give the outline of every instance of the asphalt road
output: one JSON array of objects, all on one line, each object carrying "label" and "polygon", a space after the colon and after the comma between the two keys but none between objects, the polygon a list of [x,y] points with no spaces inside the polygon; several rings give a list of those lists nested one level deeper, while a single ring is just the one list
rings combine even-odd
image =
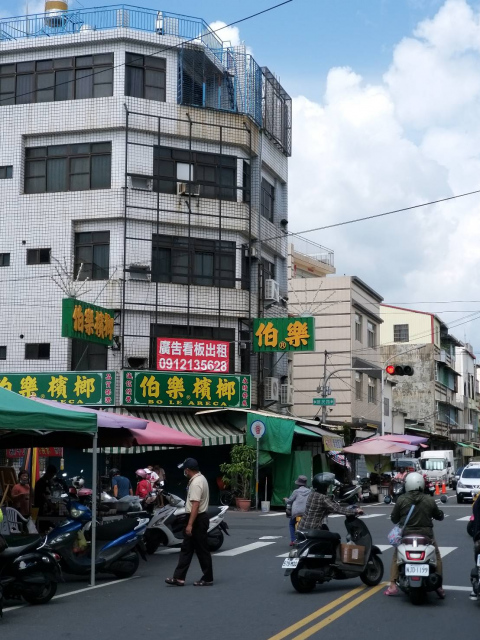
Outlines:
[{"label": "asphalt road", "polygon": [[[444,582],[448,597],[442,602],[432,593],[425,605],[415,608],[404,594],[390,599],[383,595],[384,588],[365,589],[359,579],[324,584],[309,594],[298,594],[283,575],[281,555],[289,552],[288,524],[284,515],[229,513],[228,519],[231,535],[214,559],[215,586],[195,589],[191,583],[200,577],[200,569],[194,559],[185,587],[168,587],[163,580],[172,575],[178,555],[163,549],[142,565],[136,577],[124,582],[100,577],[96,589],[89,588],[87,580],[67,579],[52,602],[43,606],[8,606],[0,623],[0,640],[36,639],[103,640],[159,636],[174,640],[190,637],[212,640],[299,640],[333,637],[337,640],[369,640],[377,634],[398,636],[405,633],[410,640],[425,640],[431,637],[477,636],[480,605],[469,600],[469,576],[473,563],[472,542],[466,531],[466,518],[470,515],[471,505],[458,505],[451,498],[444,508],[447,517],[443,522],[435,524],[436,536],[444,558]],[[374,541],[384,549],[385,581],[388,576],[393,551],[388,547],[387,534],[392,525],[388,518],[391,508],[384,506],[365,506],[367,521]],[[345,535],[342,517],[330,518],[329,527]]]}]

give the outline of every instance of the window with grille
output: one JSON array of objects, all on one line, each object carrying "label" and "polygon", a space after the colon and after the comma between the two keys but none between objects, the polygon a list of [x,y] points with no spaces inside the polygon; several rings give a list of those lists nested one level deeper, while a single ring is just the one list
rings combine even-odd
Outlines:
[{"label": "window with grille", "polygon": [[72,339],[72,350],[71,367],[73,371],[80,371],[103,370],[107,370],[107,346],[105,345],[88,342],[81,340]]},{"label": "window with grille", "polygon": [[57,192],[102,189],[109,189],[111,185],[111,142],[100,142],[27,148],[25,166],[25,193],[30,194],[34,193]]},{"label": "window with grille", "polygon": [[355,317],[355,340],[359,342],[362,342],[362,316],[356,312]]},{"label": "window with grille", "polygon": [[367,323],[368,343],[368,347],[373,348],[377,347],[376,346],[376,325],[370,322]]},{"label": "window with grille", "polygon": [[145,56],[134,53],[126,53],[125,78],[125,95],[152,100],[165,102],[166,98],[166,59],[153,56]]},{"label": "window with grille", "polygon": [[360,400],[360,402],[363,398],[363,374],[359,372],[355,372],[355,394],[356,400]]},{"label": "window with grille", "polygon": [[376,379],[370,376],[368,376],[368,402],[371,403],[376,403]]},{"label": "window with grille", "polygon": [[394,342],[409,342],[409,324],[395,324],[394,327]]},{"label": "window with grille", "polygon": [[95,232],[80,232],[75,234],[75,259],[74,274],[76,279],[81,280],[108,280],[109,276],[110,231],[97,231]]},{"label": "window with grille", "polygon": [[190,183],[192,187],[199,186],[200,197],[236,201],[237,171],[237,158],[233,156],[199,152],[156,146],[154,150],[154,174],[153,189],[158,192],[176,194],[178,183]]},{"label": "window with grille", "polygon": [[13,176],[13,167],[14,166],[11,165],[7,166],[1,166],[0,169],[0,179],[11,179]]},{"label": "window with grille", "polygon": [[43,248],[39,249],[27,249],[27,265],[49,264],[51,261],[51,248]]},{"label": "window with grille", "polygon": [[183,237],[177,237],[154,234],[152,238],[152,282],[159,282],[235,288],[236,247],[235,242]]},{"label": "window with grille", "polygon": [[50,343],[26,343],[25,346],[25,359],[50,359]]},{"label": "window with grille", "polygon": [[114,53],[103,53],[99,54],[25,62],[9,63],[0,65],[0,106],[7,105],[106,97],[113,95],[113,71]]},{"label": "window with grille", "polygon": [[7,346],[0,346],[0,360],[6,360],[7,358]]},{"label": "window with grille", "polygon": [[263,217],[272,222],[274,217],[274,205],[275,187],[269,183],[266,179],[262,178],[261,187],[261,213]]},{"label": "window with grille", "polygon": [[0,267],[6,267],[10,266],[10,253],[0,253]]}]

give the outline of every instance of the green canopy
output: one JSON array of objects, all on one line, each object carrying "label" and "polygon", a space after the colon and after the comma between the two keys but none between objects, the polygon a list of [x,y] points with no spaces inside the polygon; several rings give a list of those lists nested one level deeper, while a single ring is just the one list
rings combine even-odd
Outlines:
[{"label": "green canopy", "polygon": [[93,413],[71,411],[35,402],[16,393],[0,387],[0,430],[9,431],[15,430],[22,431],[73,431],[93,434],[97,432],[97,416]]}]

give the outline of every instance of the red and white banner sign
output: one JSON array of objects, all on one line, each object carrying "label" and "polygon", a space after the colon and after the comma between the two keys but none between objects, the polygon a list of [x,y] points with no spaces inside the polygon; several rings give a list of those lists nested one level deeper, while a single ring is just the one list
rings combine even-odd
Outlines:
[{"label": "red and white banner sign", "polygon": [[156,366],[159,371],[228,373],[229,369],[229,350],[230,346],[228,342],[210,340],[163,338],[157,338],[157,351]]},{"label": "red and white banner sign", "polygon": [[[63,448],[53,447],[48,447],[46,448],[38,448],[38,457],[63,457]],[[6,458],[11,459],[24,458],[27,452],[27,448],[18,448],[16,449],[6,449]]]}]

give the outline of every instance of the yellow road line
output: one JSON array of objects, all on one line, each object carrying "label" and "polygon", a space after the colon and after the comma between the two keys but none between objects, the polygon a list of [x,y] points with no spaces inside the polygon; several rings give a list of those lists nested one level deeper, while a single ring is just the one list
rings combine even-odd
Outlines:
[{"label": "yellow road line", "polygon": [[291,640],[305,640],[329,624],[354,608],[358,605],[384,588],[386,583],[381,583],[375,587],[369,589],[364,593],[320,622],[306,630],[302,633]]},{"label": "yellow road line", "polygon": [[299,629],[305,626],[317,618],[323,615],[361,592],[366,590],[366,586],[361,586],[352,590],[306,617],[270,638],[268,640],[281,640],[290,635]]}]

